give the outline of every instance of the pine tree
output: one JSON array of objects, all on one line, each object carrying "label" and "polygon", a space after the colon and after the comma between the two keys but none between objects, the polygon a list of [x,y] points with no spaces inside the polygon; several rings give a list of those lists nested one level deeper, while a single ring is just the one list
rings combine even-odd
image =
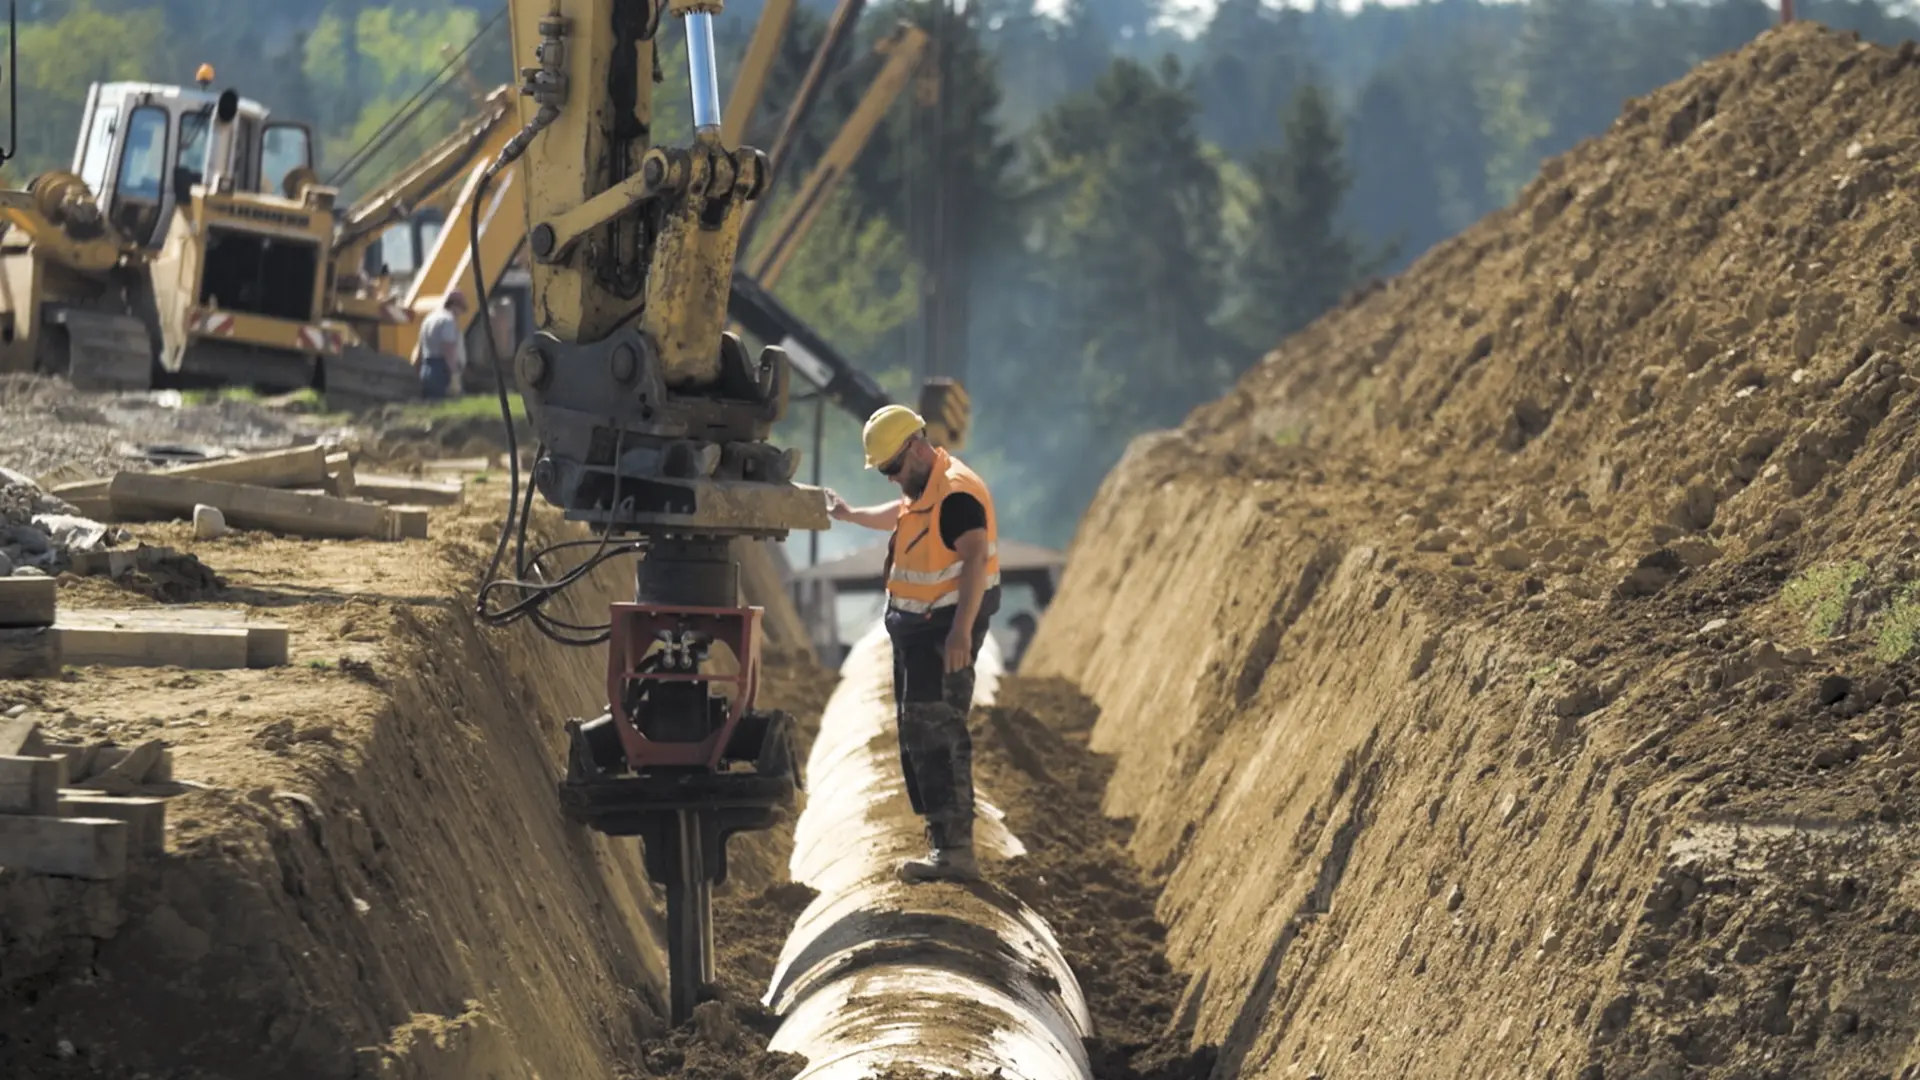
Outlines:
[{"label": "pine tree", "polygon": [[1342,205],[1353,180],[1344,159],[1342,134],[1321,90],[1311,82],[1300,89],[1284,122],[1285,146],[1258,154],[1251,168],[1262,190],[1253,211],[1249,242],[1239,255],[1240,306],[1231,319],[1236,336],[1258,356],[1332,307],[1361,277],[1373,270],[1378,260],[1349,235],[1341,222]]},{"label": "pine tree", "polygon": [[975,409],[984,444],[1006,448],[1029,473],[1013,473],[1022,487],[1024,520],[1049,540],[1064,540],[1099,481],[1135,434],[1177,422],[1189,408],[1220,393],[1230,376],[1226,345],[1211,321],[1220,297],[1222,186],[1197,133],[1198,104],[1191,79],[1171,58],[1156,68],[1120,58],[1087,91],[1063,101],[1042,120],[1036,133],[1034,167],[1039,181],[1026,272],[1004,283],[996,294],[995,329],[1001,360],[990,374],[982,371]]}]

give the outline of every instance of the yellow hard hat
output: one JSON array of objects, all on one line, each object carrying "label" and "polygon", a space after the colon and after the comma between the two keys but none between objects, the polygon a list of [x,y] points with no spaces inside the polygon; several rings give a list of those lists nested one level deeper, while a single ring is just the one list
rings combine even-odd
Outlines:
[{"label": "yellow hard hat", "polygon": [[209,63],[202,63],[198,68],[196,74],[196,81],[203,85],[211,83],[215,78],[215,68]]},{"label": "yellow hard hat", "polygon": [[865,424],[863,431],[863,443],[867,468],[876,468],[896,456],[912,436],[924,430],[926,425],[922,417],[911,409],[901,405],[891,404],[876,410]]}]

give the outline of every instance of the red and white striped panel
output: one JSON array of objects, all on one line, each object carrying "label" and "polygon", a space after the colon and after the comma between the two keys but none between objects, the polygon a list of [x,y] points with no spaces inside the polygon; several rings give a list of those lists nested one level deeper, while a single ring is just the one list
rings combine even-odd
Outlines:
[{"label": "red and white striped panel", "polygon": [[198,329],[201,333],[221,335],[230,335],[234,332],[235,320],[231,314],[214,312],[200,316],[197,323]]},{"label": "red and white striped panel", "polygon": [[316,352],[326,351],[328,342],[327,334],[321,327],[306,325],[300,328],[298,332],[298,340],[302,348]]}]

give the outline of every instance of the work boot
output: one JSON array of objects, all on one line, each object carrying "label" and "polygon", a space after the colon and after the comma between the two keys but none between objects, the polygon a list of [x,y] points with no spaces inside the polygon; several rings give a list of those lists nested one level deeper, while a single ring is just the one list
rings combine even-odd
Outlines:
[{"label": "work boot", "polygon": [[911,884],[943,880],[952,881],[977,881],[980,875],[971,845],[955,847],[935,847],[928,857],[906,861],[897,873],[901,881]]},{"label": "work boot", "polygon": [[901,866],[898,873],[901,880],[910,884],[942,880],[963,881],[978,880],[979,873],[971,844],[971,820],[960,824],[937,822],[928,822],[925,829],[931,853],[927,857],[908,861]]}]

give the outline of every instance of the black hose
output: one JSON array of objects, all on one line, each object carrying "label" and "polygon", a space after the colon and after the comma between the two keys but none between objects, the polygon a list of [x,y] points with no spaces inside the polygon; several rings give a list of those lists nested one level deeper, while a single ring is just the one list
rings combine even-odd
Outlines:
[{"label": "black hose", "polygon": [[[612,558],[644,552],[644,542],[627,542],[613,548],[611,522],[598,539],[561,541],[536,551],[529,560],[526,554],[527,533],[535,490],[530,482],[522,495],[518,443],[507,385],[510,372],[500,361],[487,316],[487,287],[482,263],[479,208],[484,204],[486,191],[506,160],[504,155],[483,172],[468,212],[470,259],[477,313],[483,321],[482,341],[486,356],[495,373],[496,388],[508,448],[510,484],[507,515],[476,600],[476,616],[486,625],[503,627],[528,617],[542,634],[564,645],[592,646],[610,639],[610,624],[584,626],[557,619],[540,610],[540,606]],[[545,575],[541,564],[556,552],[594,544],[596,551],[578,565],[549,581],[529,581],[531,574]],[[518,589],[521,597],[500,610],[489,610],[488,598],[499,589]],[[498,577],[510,541],[515,545],[514,572],[510,579]],[[616,514],[622,506],[617,473],[611,502]],[[621,448],[616,444],[616,463]]]}]

